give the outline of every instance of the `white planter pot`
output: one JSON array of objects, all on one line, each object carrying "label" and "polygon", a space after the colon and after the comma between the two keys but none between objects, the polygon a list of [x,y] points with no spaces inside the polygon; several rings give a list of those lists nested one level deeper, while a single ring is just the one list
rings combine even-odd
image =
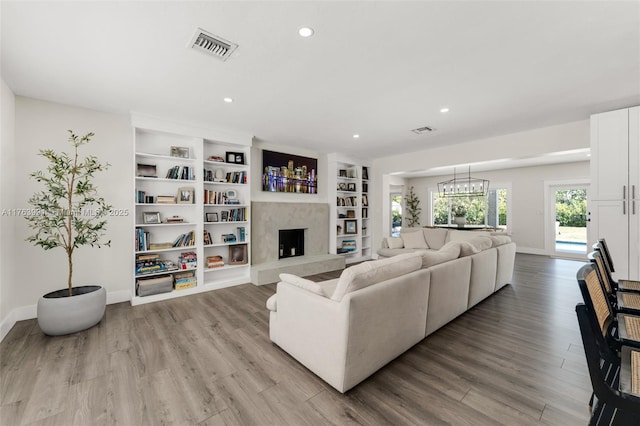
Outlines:
[{"label": "white planter pot", "polygon": [[458,225],[458,227],[463,228],[466,223],[466,217],[462,216],[457,216],[453,218],[454,223]]},{"label": "white planter pot", "polygon": [[99,323],[104,315],[106,304],[106,290],[100,286],[81,286],[73,288],[73,296],[68,297],[68,289],[59,290],[46,294],[39,299],[37,306],[37,313],[38,325],[45,334],[54,336],[73,333],[87,329]]}]

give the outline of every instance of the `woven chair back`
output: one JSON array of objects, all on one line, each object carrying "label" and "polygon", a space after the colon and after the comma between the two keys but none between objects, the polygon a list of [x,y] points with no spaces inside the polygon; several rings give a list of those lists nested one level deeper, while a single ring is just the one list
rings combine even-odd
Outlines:
[{"label": "woven chair back", "polygon": [[589,294],[602,334],[606,335],[609,324],[612,319],[612,315],[607,297],[604,291],[598,274],[594,268],[585,276],[585,280]]},{"label": "woven chair back", "polygon": [[601,252],[595,251],[593,254],[593,259],[596,265],[597,270],[600,276],[607,294],[613,294],[613,289],[611,285],[611,276],[607,268],[602,256]]}]

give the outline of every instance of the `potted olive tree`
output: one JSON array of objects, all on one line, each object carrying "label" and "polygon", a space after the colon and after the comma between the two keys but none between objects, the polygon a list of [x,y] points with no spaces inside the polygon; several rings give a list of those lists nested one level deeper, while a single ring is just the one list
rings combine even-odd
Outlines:
[{"label": "potted olive tree", "polygon": [[73,147],[73,154],[57,153],[50,149],[40,150],[38,154],[48,160],[47,171],[36,171],[29,175],[44,186],[44,190],[35,192],[28,201],[35,213],[25,218],[35,233],[26,240],[46,250],[60,247],[66,252],[68,269],[67,288],[46,294],[39,299],[37,307],[38,324],[46,335],[63,335],[87,329],[100,322],[104,314],[106,303],[106,290],[99,285],[73,286],[73,256],[76,249],[86,245],[94,247],[109,246],[111,241],[104,240],[107,222],[105,218],[111,208],[103,198],[99,196],[93,182],[94,174],[107,169],[111,164],[99,162],[95,156],[78,157],[78,147],[90,142],[95,133],[90,132],[80,137],[69,130],[69,141]]}]

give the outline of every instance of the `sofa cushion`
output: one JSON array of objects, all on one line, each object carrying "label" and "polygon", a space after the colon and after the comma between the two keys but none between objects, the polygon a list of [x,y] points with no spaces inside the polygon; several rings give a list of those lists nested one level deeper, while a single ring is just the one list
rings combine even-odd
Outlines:
[{"label": "sofa cushion", "polygon": [[398,237],[386,237],[388,248],[393,249],[400,249],[404,248],[404,243],[402,238]]},{"label": "sofa cushion", "polygon": [[439,228],[424,228],[423,231],[425,239],[429,248],[437,250],[441,249],[444,245],[446,241],[449,232],[447,229]]},{"label": "sofa cushion", "polygon": [[450,230],[447,241],[468,241],[475,238],[479,236],[485,236],[489,237],[491,233],[486,231],[472,231],[454,230]]},{"label": "sofa cushion", "polygon": [[401,235],[405,248],[424,249],[429,248],[424,238],[423,232],[406,232]]},{"label": "sofa cushion", "polygon": [[460,242],[460,257],[473,255],[485,250],[491,248],[493,243],[492,239],[486,236],[478,236],[467,241]]},{"label": "sofa cushion", "polygon": [[511,242],[511,238],[508,236],[497,236],[493,235],[495,236],[489,236],[492,241],[492,247],[496,247],[501,245],[506,244]]},{"label": "sofa cushion", "polygon": [[323,287],[317,283],[313,281],[303,278],[297,276],[292,274],[284,273],[279,274],[280,280],[291,284],[309,291],[322,296],[327,296],[324,291]]},{"label": "sofa cushion", "polygon": [[421,268],[422,259],[420,253],[409,253],[400,255],[385,259],[365,262],[346,268],[341,275],[331,299],[337,301],[341,301],[345,294],[376,284],[380,282],[413,272]]},{"label": "sofa cushion", "polygon": [[422,251],[422,268],[426,268],[458,258],[460,254],[460,242],[449,242],[443,246],[440,250],[434,251]]}]

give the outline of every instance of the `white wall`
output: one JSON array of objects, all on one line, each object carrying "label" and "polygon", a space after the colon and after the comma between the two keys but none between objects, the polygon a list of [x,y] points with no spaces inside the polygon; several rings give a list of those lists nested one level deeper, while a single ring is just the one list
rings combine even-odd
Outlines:
[{"label": "white wall", "polygon": [[[91,143],[81,148],[80,155],[94,154],[100,161],[112,163],[111,169],[96,176],[96,184],[101,195],[116,209],[132,209],[131,178],[133,171],[132,153],[133,132],[127,115],[105,113],[22,97],[15,97],[15,164],[20,167],[2,169],[2,182],[14,182],[17,189],[13,203],[14,208],[27,208],[29,195],[43,187],[28,176],[30,172],[46,167],[46,160],[37,155],[39,149],[47,148],[69,152],[72,148],[68,141],[67,128],[80,135],[93,131],[95,135]],[[23,240],[32,233],[23,217],[11,217],[8,225],[15,230],[8,261],[14,265],[16,273],[11,285],[3,284],[2,319],[4,325],[8,317],[12,321],[35,317],[35,306],[39,297],[48,292],[65,287],[67,274],[66,255],[61,248],[45,251]],[[131,287],[130,278],[133,265],[132,221],[130,217],[108,217],[108,236],[111,240],[111,247],[96,248],[84,247],[77,250],[74,259],[74,285],[99,284],[105,287],[108,293],[108,303],[129,300]]]},{"label": "white wall", "polygon": [[[518,252],[537,254],[551,254],[545,246],[545,227],[547,218],[544,213],[545,181],[561,181],[575,179],[590,179],[589,161],[551,165],[500,170],[474,173],[474,176],[490,179],[490,187],[494,184],[509,184],[511,188],[510,199],[511,210],[508,215],[512,238],[516,242]],[[429,188],[437,191],[437,182],[451,176],[442,176],[438,177],[418,178],[408,180],[407,185],[416,187],[414,189],[421,202],[422,211],[421,218],[421,225],[427,225],[430,221]]]},{"label": "white wall", "polygon": [[12,320],[5,323],[5,318],[9,318],[10,314],[13,309],[11,304],[12,294],[15,290],[14,281],[14,263],[11,255],[14,242],[14,235],[13,220],[8,213],[14,206],[14,182],[10,177],[14,174],[16,162],[14,158],[15,96],[3,80],[0,80],[0,172],[2,173],[0,181],[0,230],[0,341],[6,334],[13,324]]},{"label": "white wall", "polygon": [[[590,148],[590,130],[589,119],[570,123],[484,139],[410,153],[401,153],[395,156],[378,159],[373,163],[374,185],[374,202],[381,206],[382,212],[374,213],[373,230],[374,251],[382,238],[388,235],[388,224],[383,221],[385,213],[389,208],[389,173],[425,170],[438,167],[467,164],[500,159],[518,159],[536,157],[551,153]],[[543,249],[544,232],[538,237],[527,232],[518,236],[523,249],[530,247],[535,250]],[[542,179],[563,179],[559,176],[553,177],[530,175],[527,181],[522,181],[522,188],[537,191],[536,182]],[[522,205],[514,203],[514,219],[519,221],[518,215],[523,213],[527,214],[531,204],[527,201]],[[584,172],[573,170],[581,176],[569,176],[577,178],[589,177],[588,169]],[[505,171],[505,178],[509,172]],[[542,169],[539,173],[545,173]]]}]

